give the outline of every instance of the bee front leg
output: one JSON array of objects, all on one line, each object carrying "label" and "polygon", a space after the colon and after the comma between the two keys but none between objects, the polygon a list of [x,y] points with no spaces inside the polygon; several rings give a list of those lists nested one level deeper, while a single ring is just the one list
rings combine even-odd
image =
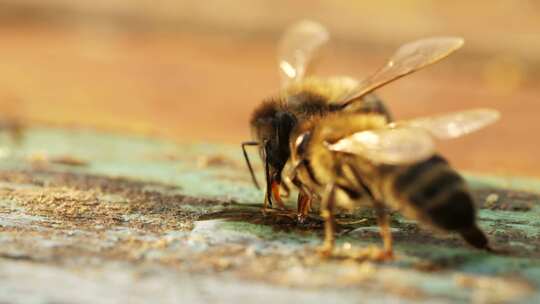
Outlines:
[{"label": "bee front leg", "polygon": [[271,204],[268,193],[267,194],[266,192],[264,197],[265,197],[263,205],[262,212],[264,214],[268,211],[269,205],[271,208]]},{"label": "bee front leg", "polygon": [[335,234],[335,226],[334,211],[336,192],[336,188],[335,184],[331,184],[326,187],[323,198],[321,204],[321,215],[325,221],[325,231],[324,242],[322,246],[318,251],[324,256],[330,256],[333,252],[335,241],[334,232]]},{"label": "bee front leg", "polygon": [[383,204],[375,200],[373,202],[377,216],[378,223],[380,231],[381,238],[383,239],[383,251],[379,258],[379,259],[384,260],[389,260],[393,259],[393,252],[392,237],[391,233],[388,213],[386,211]]},{"label": "bee front leg", "polygon": [[[279,195],[279,187],[280,187],[279,183],[273,182],[271,183],[270,189],[266,191],[262,211],[263,214],[267,214],[271,210],[273,206],[273,202],[275,202],[277,206],[277,210],[278,209],[282,211],[286,211],[287,209],[280,196]],[[294,217],[294,214],[290,215]]]},{"label": "bee front leg", "polygon": [[273,181],[271,185],[271,194],[269,198],[271,201],[276,202],[278,208],[282,210],[286,210],[287,209],[281,198],[280,193],[280,191],[281,183],[274,181]]}]

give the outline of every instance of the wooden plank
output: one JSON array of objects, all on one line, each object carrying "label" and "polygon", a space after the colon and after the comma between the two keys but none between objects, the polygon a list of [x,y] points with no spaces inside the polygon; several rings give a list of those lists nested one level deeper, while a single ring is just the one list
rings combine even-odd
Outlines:
[{"label": "wooden plank", "polygon": [[[393,263],[378,263],[354,256],[355,249],[379,245],[380,241],[372,214],[368,210],[339,215],[340,231],[338,245],[344,256],[324,260],[314,252],[322,237],[322,223],[315,214],[302,226],[285,213],[272,212],[264,216],[260,210],[262,194],[254,189],[242,162],[239,147],[209,144],[180,145],[151,138],[109,134],[86,130],[68,130],[49,128],[31,128],[21,146],[6,143],[0,150],[0,261],[0,302],[67,302],[82,303],[111,302],[158,302],[213,303],[230,302],[291,303],[301,301],[333,302],[338,303],[392,301],[420,303],[540,301],[540,196],[532,192],[499,188],[504,178],[470,178],[480,208],[480,223],[497,249],[505,249],[508,254],[491,254],[468,248],[460,238],[449,235],[436,235],[395,214],[392,221],[397,258]],[[513,180],[513,184],[537,191],[538,180]]]}]

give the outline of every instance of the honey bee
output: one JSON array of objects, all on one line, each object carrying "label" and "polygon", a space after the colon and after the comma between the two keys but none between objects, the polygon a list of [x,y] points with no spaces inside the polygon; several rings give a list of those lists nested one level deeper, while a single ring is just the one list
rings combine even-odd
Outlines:
[{"label": "honey bee", "polygon": [[305,215],[314,196],[321,197],[321,214],[325,220],[325,237],[322,252],[331,253],[334,245],[334,210],[335,206],[348,207],[343,200],[337,199],[339,191],[349,200],[361,204],[367,202],[375,209],[384,245],[382,257],[392,258],[392,241],[386,207],[399,211],[406,217],[442,231],[458,232],[470,246],[490,250],[486,236],[476,224],[475,208],[472,197],[463,178],[436,152],[433,138],[442,139],[456,138],[475,131],[496,121],[499,117],[498,111],[487,109],[476,109],[467,111],[400,122],[389,122],[385,116],[375,113],[362,114],[350,113],[334,113],[311,118],[301,123],[291,135],[291,178],[300,191],[299,200],[300,217]]},{"label": "honey bee", "polygon": [[282,181],[282,171],[290,156],[289,136],[301,122],[316,116],[321,116],[338,112],[363,113],[377,113],[390,120],[391,116],[381,100],[371,93],[377,88],[440,60],[461,47],[464,39],[453,37],[440,37],[424,39],[402,45],[378,71],[360,82],[348,77],[335,77],[327,78],[305,77],[310,63],[316,53],[329,39],[328,31],[320,24],[310,21],[301,21],[288,29],[284,34],[279,45],[278,57],[280,74],[282,79],[282,89],[277,96],[267,99],[253,111],[250,123],[253,140],[241,143],[244,156],[254,184],[259,187],[246,151],[246,146],[258,146],[260,156],[263,162],[266,182],[266,191],[264,205],[264,209],[275,201],[280,207],[285,208],[280,196],[280,187],[284,185]]}]

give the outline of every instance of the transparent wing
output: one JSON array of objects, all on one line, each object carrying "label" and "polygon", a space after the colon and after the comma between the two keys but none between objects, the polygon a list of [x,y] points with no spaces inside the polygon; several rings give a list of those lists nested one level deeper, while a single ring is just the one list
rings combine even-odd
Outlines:
[{"label": "transparent wing", "polygon": [[346,105],[360,99],[361,97],[386,84],[436,62],[446,57],[461,47],[465,41],[461,38],[457,37],[434,37],[411,42],[401,46],[391,57],[384,66],[375,73],[361,82],[355,92],[345,98],[343,102]]},{"label": "transparent wing", "polygon": [[490,109],[473,109],[475,110],[464,111],[443,115],[417,119],[393,124],[393,126],[406,125],[412,127],[421,128],[427,131],[437,138],[442,139],[447,139],[459,137],[476,131],[484,127],[493,123],[499,119],[500,115],[498,111]]},{"label": "transparent wing", "polygon": [[329,34],[326,28],[320,24],[313,21],[303,20],[293,25],[286,31],[282,37],[278,47],[278,60],[283,87],[292,81],[301,80],[304,76],[307,68],[316,51],[329,40]]},{"label": "transparent wing", "polygon": [[342,139],[335,143],[328,145],[329,149],[333,151],[349,153],[359,155],[377,163],[396,165],[403,164],[410,164],[427,159],[435,153],[435,147],[431,135],[423,129],[404,127],[399,128],[362,131]]}]

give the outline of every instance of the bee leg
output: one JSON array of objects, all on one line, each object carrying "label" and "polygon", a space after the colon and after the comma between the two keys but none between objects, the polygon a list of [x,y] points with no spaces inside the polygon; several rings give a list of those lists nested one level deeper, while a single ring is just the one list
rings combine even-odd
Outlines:
[{"label": "bee leg", "polygon": [[279,209],[283,210],[287,210],[286,209],[285,205],[281,199],[280,192],[280,183],[274,181],[271,185],[271,199],[277,203]]},{"label": "bee leg", "polygon": [[263,214],[266,214],[268,207],[272,208],[272,185],[273,183],[269,172],[269,168],[268,161],[265,161],[265,170],[266,186],[265,197],[262,210]]},{"label": "bee leg", "polygon": [[318,251],[324,256],[331,256],[334,247],[335,241],[334,233],[335,231],[334,206],[335,204],[336,186],[333,184],[327,186],[323,199],[321,203],[321,215],[325,221],[325,231],[324,242],[322,246]]},{"label": "bee leg", "polygon": [[310,209],[311,201],[311,196],[304,190],[302,188],[298,196],[297,209],[298,207],[297,215],[298,221],[299,223],[303,223],[307,217],[308,213]]},{"label": "bee leg", "polygon": [[274,184],[271,186],[271,190],[266,192],[264,201],[262,209],[262,213],[265,214],[272,209],[272,202],[276,202],[278,207],[277,209],[284,210],[286,210],[285,204],[284,204],[279,195],[279,184]]},{"label": "bee leg", "polygon": [[383,240],[383,251],[379,258],[379,259],[384,260],[389,260],[393,259],[393,254],[392,237],[390,228],[389,217],[382,203],[374,201],[374,206],[376,211],[378,223],[380,231],[380,234]]},{"label": "bee leg", "polygon": [[303,223],[307,216],[310,210],[311,202],[312,198],[309,191],[302,183],[299,179],[295,171],[293,171],[292,178],[290,178],[292,184],[296,186],[299,190],[297,202],[297,217],[299,223]]},{"label": "bee leg", "polygon": [[269,202],[269,197],[267,193],[266,192],[264,197],[265,197],[262,210],[261,210],[263,214],[266,214],[267,210],[268,212],[269,204],[271,208],[271,206]]},{"label": "bee leg", "polygon": [[[283,182],[281,185],[283,192],[281,195],[283,197],[288,198],[290,197],[290,193],[291,191],[288,185],[287,186],[287,182]],[[289,181],[287,177],[285,178],[288,182]]]}]

